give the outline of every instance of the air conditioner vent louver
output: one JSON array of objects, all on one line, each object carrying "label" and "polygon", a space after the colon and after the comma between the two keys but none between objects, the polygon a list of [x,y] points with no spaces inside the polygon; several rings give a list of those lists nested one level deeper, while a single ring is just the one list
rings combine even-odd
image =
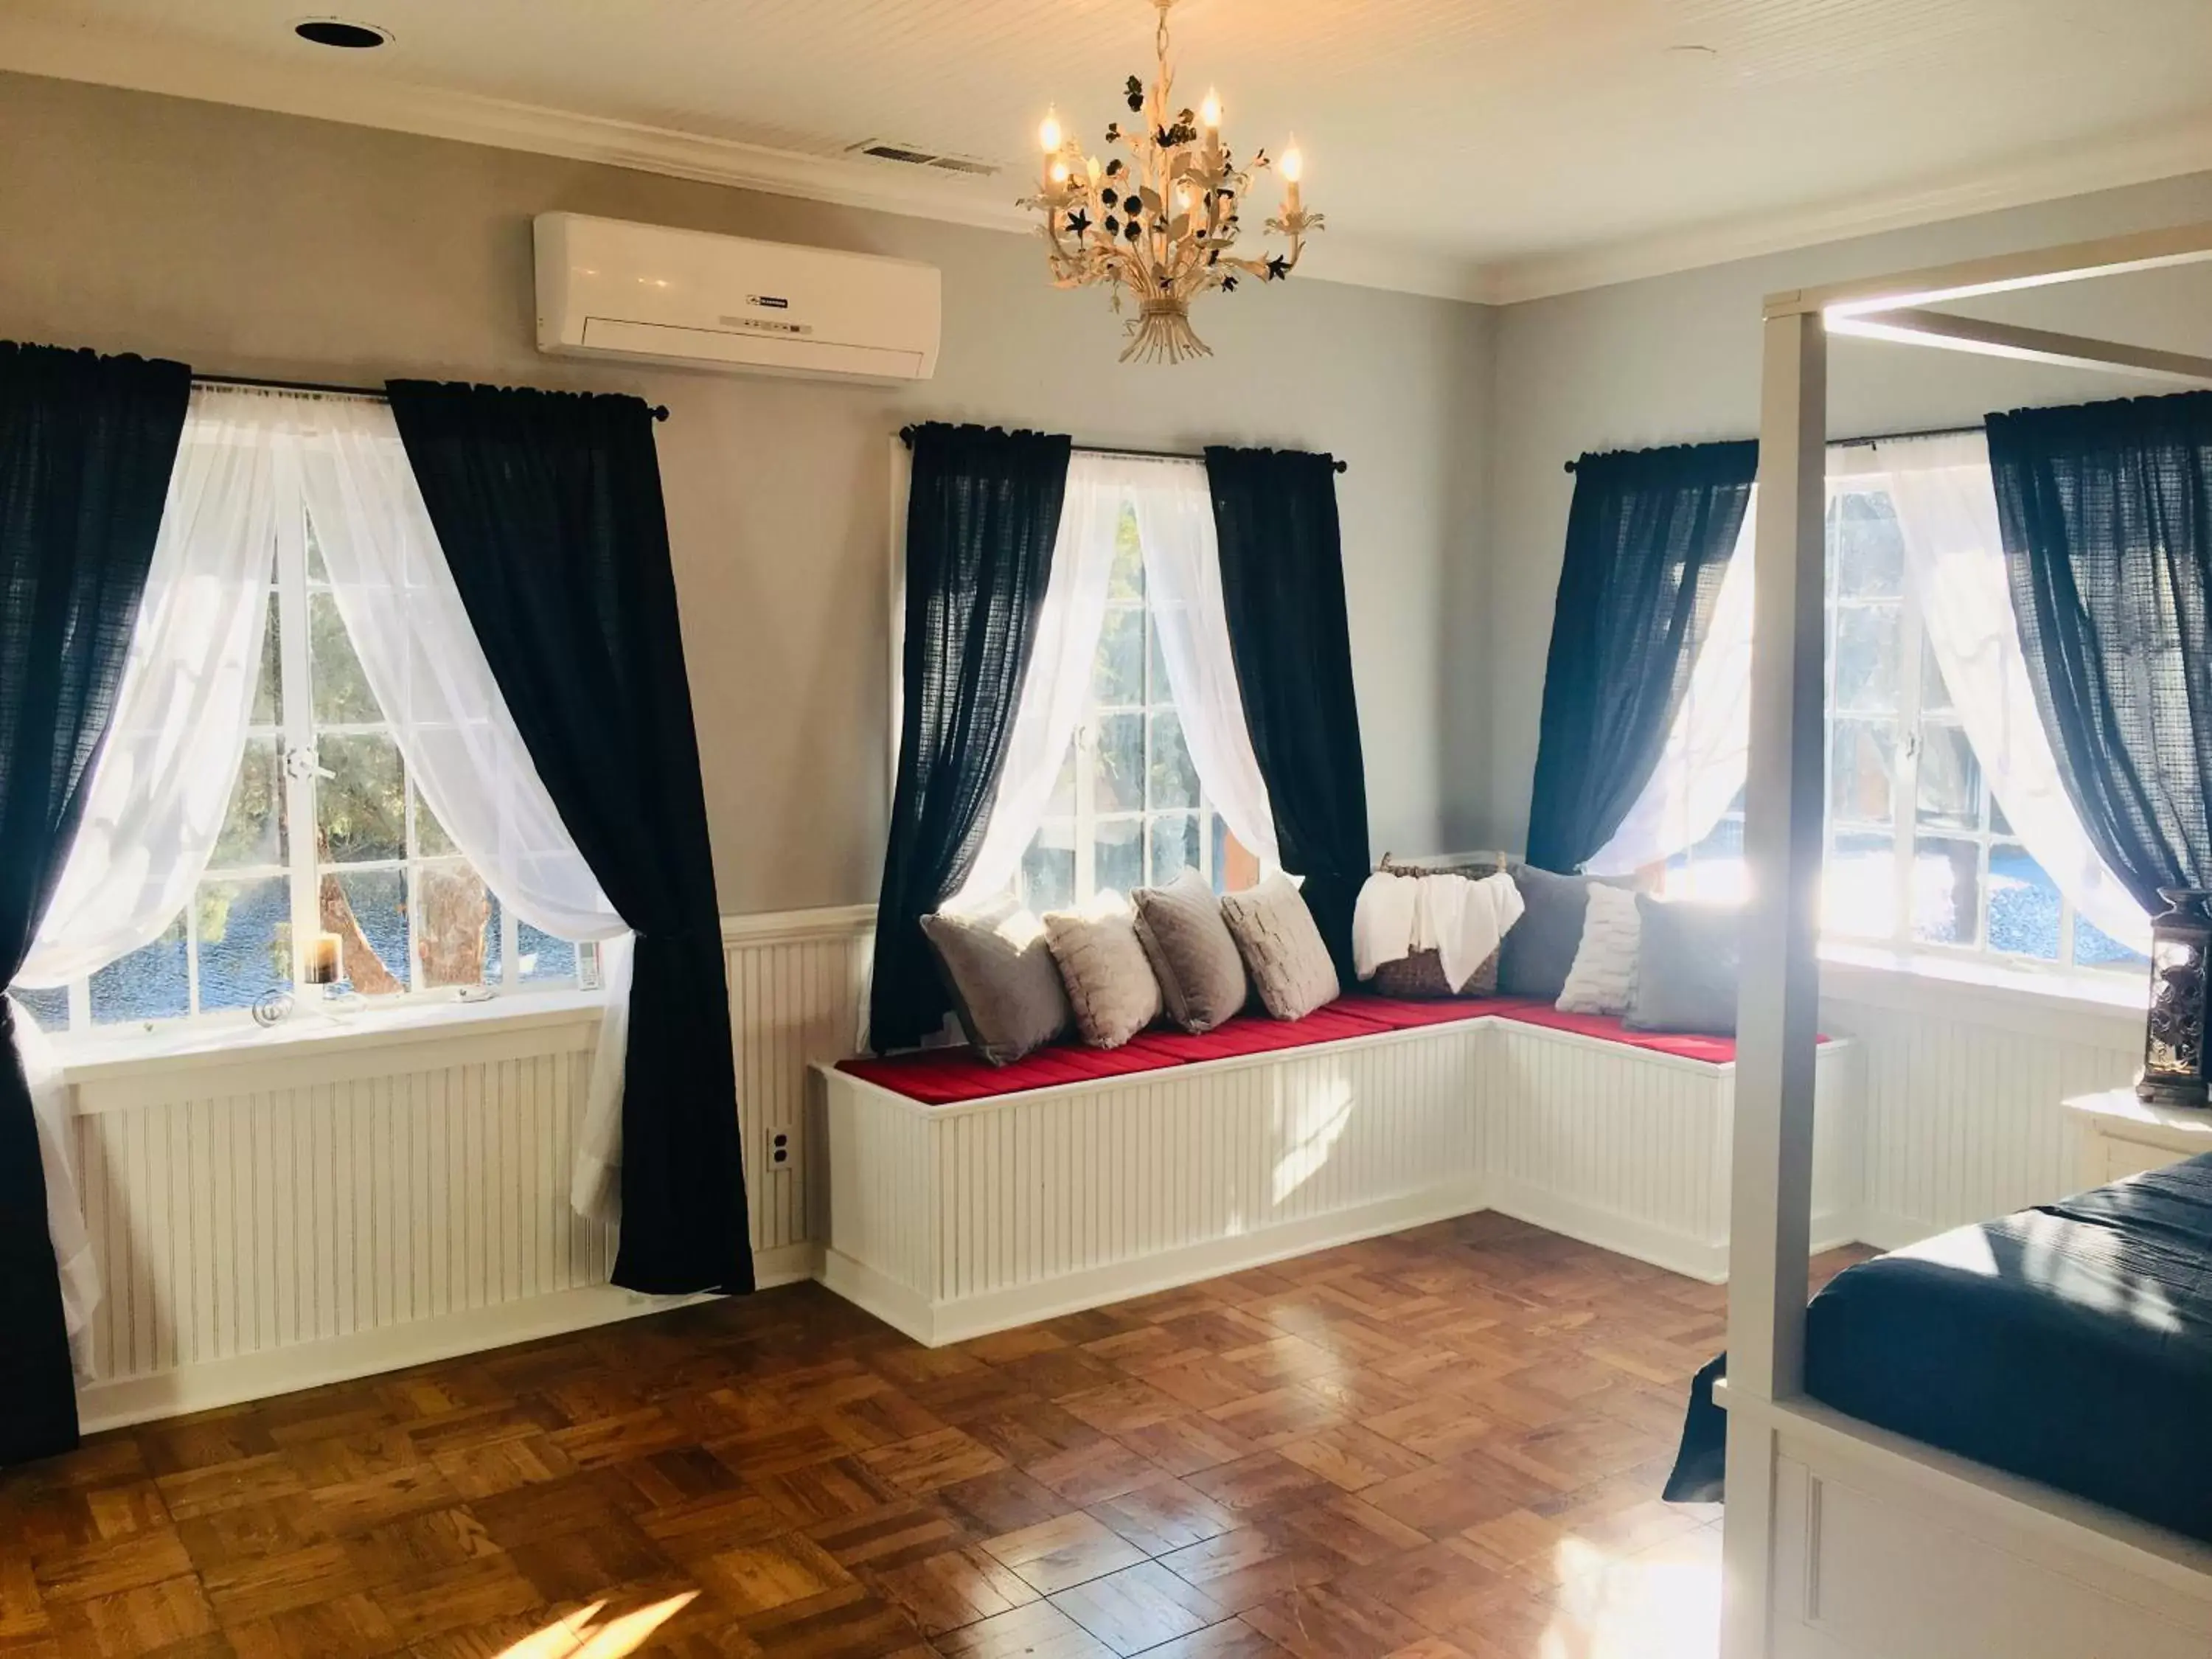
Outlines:
[{"label": "air conditioner vent louver", "polygon": [[969,176],[991,177],[1001,171],[1000,165],[979,157],[924,150],[906,143],[881,140],[871,140],[850,146],[847,153],[902,165],[925,167]]}]

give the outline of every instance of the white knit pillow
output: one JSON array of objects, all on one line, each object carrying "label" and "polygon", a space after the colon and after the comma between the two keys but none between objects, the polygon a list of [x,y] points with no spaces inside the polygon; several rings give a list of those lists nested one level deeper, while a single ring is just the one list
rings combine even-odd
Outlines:
[{"label": "white knit pillow", "polygon": [[1634,892],[1592,882],[1581,941],[1556,1006],[1559,1012],[1615,1016],[1625,1013],[1635,999],[1639,950],[1640,917]]}]

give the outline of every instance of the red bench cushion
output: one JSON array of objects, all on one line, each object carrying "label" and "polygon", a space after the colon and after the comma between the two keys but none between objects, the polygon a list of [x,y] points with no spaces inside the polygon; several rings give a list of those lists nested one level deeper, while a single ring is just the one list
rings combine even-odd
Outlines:
[{"label": "red bench cushion", "polygon": [[927,1105],[947,1105],[1228,1058],[1249,1056],[1361,1036],[1487,1018],[1501,1018],[1708,1064],[1732,1063],[1735,1042],[1730,1037],[1631,1031],[1618,1018],[1561,1012],[1542,1000],[1517,998],[1416,1002],[1355,994],[1295,1022],[1251,1015],[1238,1017],[1203,1035],[1163,1030],[1144,1032],[1120,1049],[1103,1050],[1073,1045],[1054,1045],[1003,1067],[988,1065],[963,1048],[931,1050],[879,1059],[852,1059],[841,1062],[840,1069]]},{"label": "red bench cushion", "polygon": [[[991,1066],[963,1048],[930,1050],[878,1059],[842,1060],[840,1069],[928,1105],[945,1105],[1221,1059],[1246,1056],[1380,1033],[1396,1028],[1365,1012],[1372,999],[1346,998],[1296,1021],[1278,1021],[1262,1015],[1237,1017],[1202,1035],[1165,1030],[1145,1031],[1118,1049],[1099,1049],[1072,1045],[1053,1045],[1005,1066]],[[1488,1004],[1431,1005],[1458,1007],[1457,1019],[1480,1017]]]}]

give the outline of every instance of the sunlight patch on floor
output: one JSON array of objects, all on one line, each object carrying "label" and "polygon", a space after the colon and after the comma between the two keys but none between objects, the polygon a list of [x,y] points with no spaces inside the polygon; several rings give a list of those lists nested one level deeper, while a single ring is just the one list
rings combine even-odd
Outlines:
[{"label": "sunlight patch on floor", "polygon": [[596,1602],[514,1643],[502,1651],[497,1659],[621,1659],[643,1645],[662,1625],[689,1604],[700,1592],[687,1591],[599,1624],[597,1618],[607,1603]]},{"label": "sunlight patch on floor", "polygon": [[1636,1553],[1617,1558],[1582,1540],[1569,1538],[1558,1544],[1553,1566],[1561,1587],[1553,1598],[1559,1613],[1545,1633],[1537,1659],[1713,1659],[1717,1650],[1721,1595],[1720,1536],[1717,1528],[1699,1527]]}]

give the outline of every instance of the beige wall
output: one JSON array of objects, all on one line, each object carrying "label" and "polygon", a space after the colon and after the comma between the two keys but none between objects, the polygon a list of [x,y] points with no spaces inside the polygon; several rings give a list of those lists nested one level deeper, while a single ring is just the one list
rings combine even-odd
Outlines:
[{"label": "beige wall", "polygon": [[[2212,173],[1513,306],[1498,313],[1490,457],[1493,479],[1480,571],[1471,585],[1486,676],[1490,771],[1474,845],[1524,845],[1547,645],[1573,482],[1562,464],[1582,452],[1757,435],[1761,295],[1779,289],[2212,217]],[[1950,353],[1843,339],[1832,349],[1830,430],[1838,438],[1977,422],[1990,410],[2179,390],[2173,384],[2039,368]],[[2110,338],[2212,354],[2212,270],[2203,267],[2039,291],[1982,307],[1984,314]]]},{"label": "beige wall", "polygon": [[[732,912],[872,900],[886,811],[888,434],[917,418],[972,419],[1072,431],[1079,441],[1182,449],[1220,441],[1333,449],[1352,463],[1339,489],[1376,850],[1428,851],[1463,844],[1486,815],[1482,667],[1467,620],[1474,615],[1492,314],[1483,308],[1306,281],[1210,301],[1200,322],[1218,357],[1174,369],[1117,366],[1118,331],[1101,295],[1054,293],[1027,239],[698,185],[627,171],[46,80],[0,76],[0,337],[169,355],[210,372],[362,383],[418,374],[636,392],[673,410],[659,441],[722,903]],[[897,390],[579,365],[539,356],[532,343],[530,219],[556,209],[926,259],[945,270],[945,344],[935,381]]]}]

